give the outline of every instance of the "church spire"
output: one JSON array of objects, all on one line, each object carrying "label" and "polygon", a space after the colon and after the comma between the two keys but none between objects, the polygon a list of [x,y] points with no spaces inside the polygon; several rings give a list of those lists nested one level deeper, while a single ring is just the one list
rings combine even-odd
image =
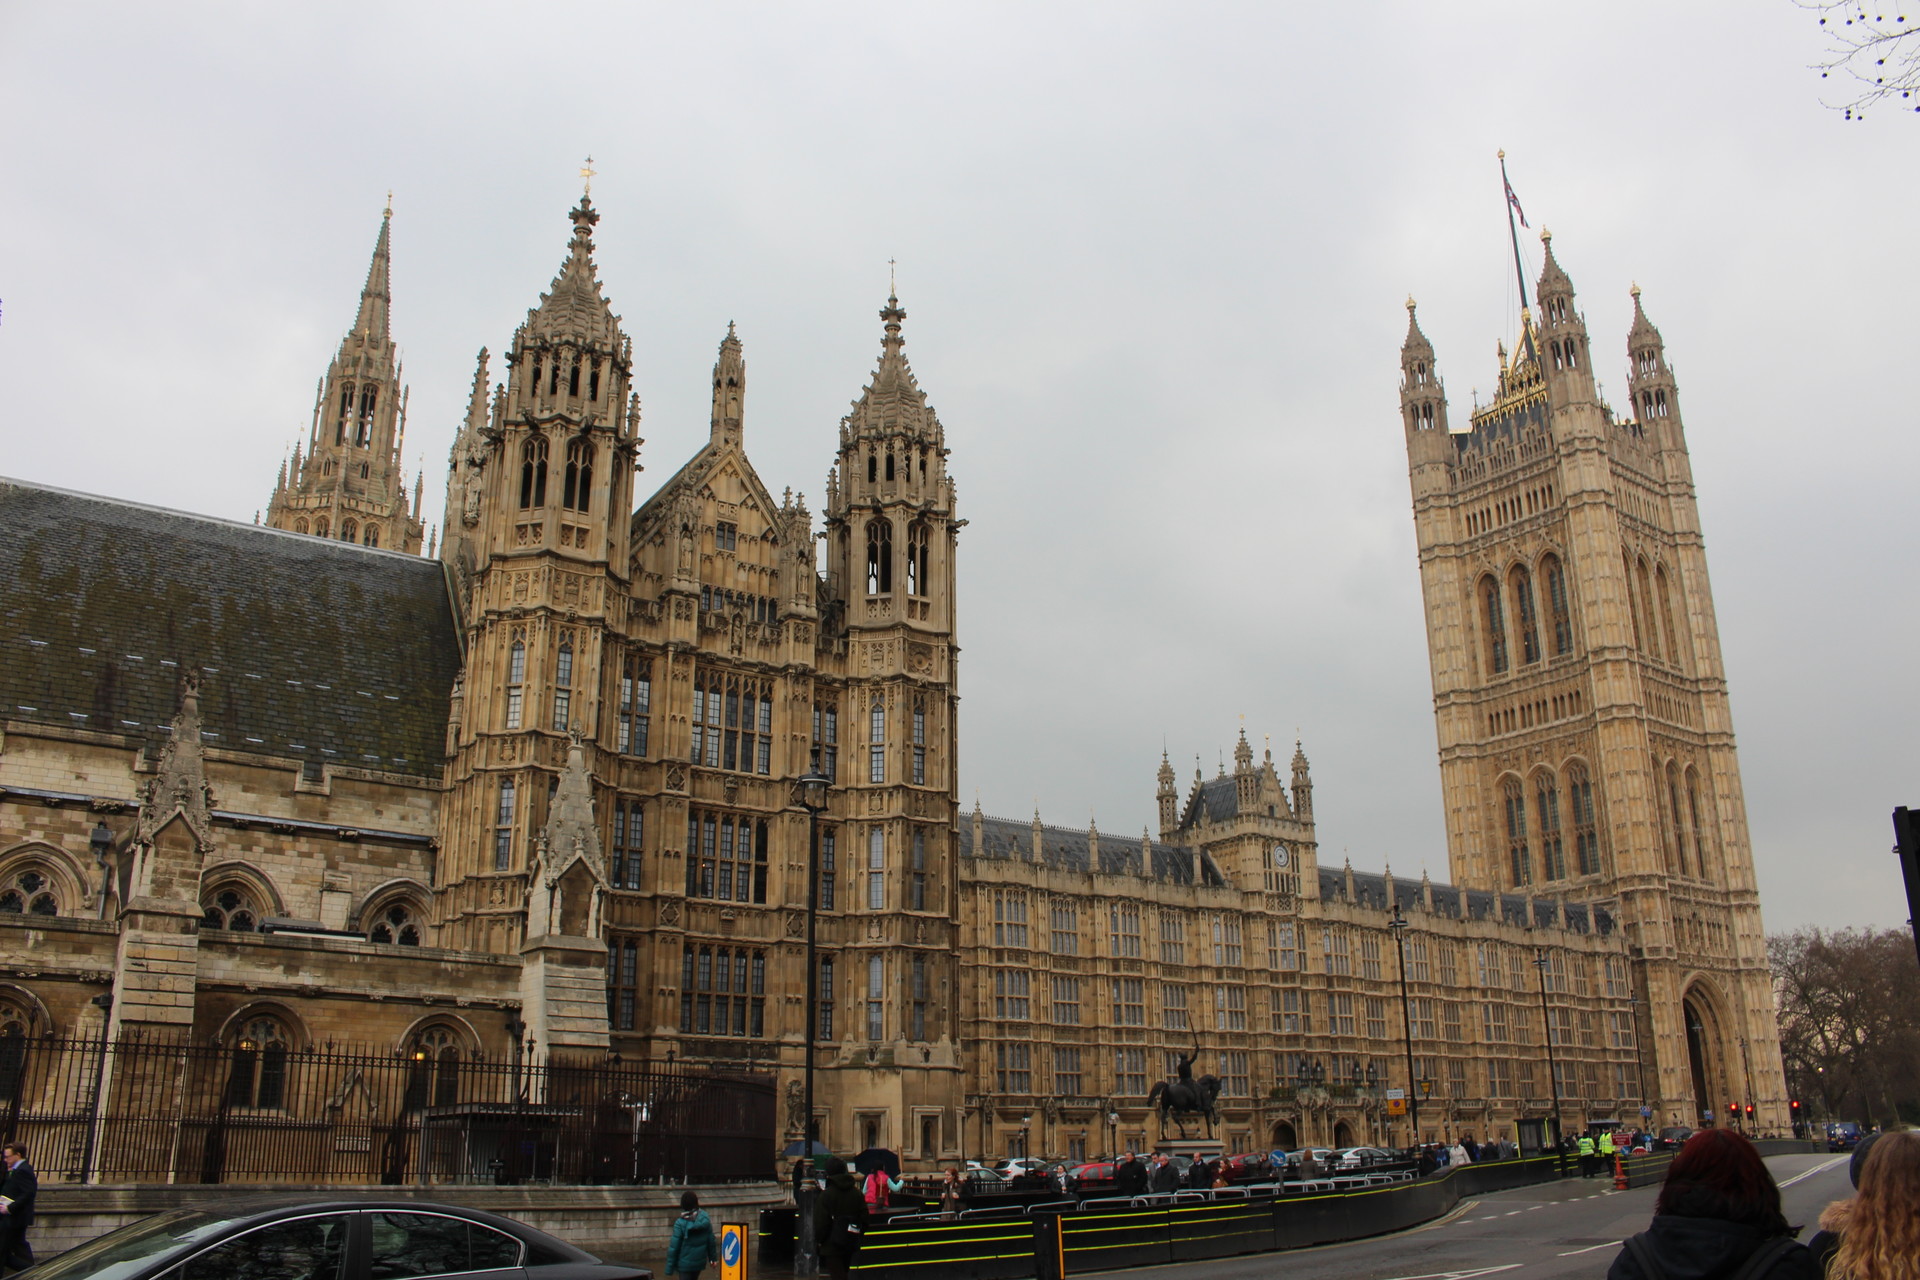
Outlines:
[{"label": "church spire", "polygon": [[349,342],[357,335],[364,344],[376,341],[382,344],[390,341],[389,315],[391,302],[390,273],[390,232],[392,212],[390,198],[379,231]]},{"label": "church spire", "polygon": [[745,372],[742,344],[737,336],[734,323],[730,321],[727,334],[720,344],[713,372],[713,398],[710,425],[710,439],[713,444],[741,444]]}]

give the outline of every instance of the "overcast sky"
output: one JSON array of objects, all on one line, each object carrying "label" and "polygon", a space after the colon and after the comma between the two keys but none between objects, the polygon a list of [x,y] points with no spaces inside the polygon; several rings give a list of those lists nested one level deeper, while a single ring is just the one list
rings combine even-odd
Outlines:
[{"label": "overcast sky", "polygon": [[1518,316],[1495,151],[1580,292],[1607,398],[1624,407],[1628,286],[1637,280],[1681,380],[1768,928],[1903,921],[1888,811],[1920,797],[1916,768],[1916,421],[1913,227],[1920,120],[1889,110],[1852,125],[1821,106],[1815,22],[1787,0],[1586,5],[985,4],[158,5],[3,2],[0,25],[0,474],[245,520],[264,507],[278,464],[307,428],[315,384],[351,319],[388,188],[394,190],[393,322],[412,392],[405,466],[425,470],[431,520],[479,346],[500,352],[561,261],[582,156],[594,157],[600,274],[634,344],[648,493],[705,440],[710,362],[731,319],[749,360],[745,441],[765,481],[820,504],[838,421],[874,366],[889,258],[897,258],[910,359],[946,426],[961,501],[962,804],[1126,835],[1148,824],[1163,743],[1183,778],[1214,773],[1241,726],[1284,763],[1298,731],[1313,762],[1322,860],[1446,876],[1429,677],[1396,387],[1407,294],[1416,295],[1459,421],[1488,389]]}]

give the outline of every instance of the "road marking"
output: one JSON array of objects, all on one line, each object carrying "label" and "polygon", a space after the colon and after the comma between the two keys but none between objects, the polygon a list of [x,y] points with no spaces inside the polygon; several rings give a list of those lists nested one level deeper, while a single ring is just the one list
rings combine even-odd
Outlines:
[{"label": "road marking", "polygon": [[1497,1266],[1427,1274],[1418,1276],[1393,1277],[1389,1280],[1472,1280],[1477,1277],[1495,1274],[1520,1267],[1524,1263],[1511,1263]]},{"label": "road marking", "polygon": [[1814,1167],[1779,1184],[1779,1187],[1783,1189],[1849,1160],[1850,1156],[1842,1155]]},{"label": "road marking", "polygon": [[1516,1216],[1525,1210],[1513,1210],[1515,1211],[1510,1211],[1504,1216]]},{"label": "road marking", "polygon": [[1624,1242],[1620,1240],[1616,1240],[1582,1248],[1563,1252],[1557,1255],[1562,1257],[1571,1256],[1620,1245]]}]

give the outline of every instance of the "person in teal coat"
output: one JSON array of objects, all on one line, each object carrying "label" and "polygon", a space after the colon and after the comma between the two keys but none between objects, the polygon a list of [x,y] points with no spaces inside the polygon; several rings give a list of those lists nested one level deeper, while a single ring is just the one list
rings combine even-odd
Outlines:
[{"label": "person in teal coat", "polygon": [[715,1254],[715,1241],[709,1216],[699,1208],[698,1195],[689,1189],[681,1198],[681,1214],[674,1220],[666,1266],[666,1273],[677,1280],[695,1280]]}]

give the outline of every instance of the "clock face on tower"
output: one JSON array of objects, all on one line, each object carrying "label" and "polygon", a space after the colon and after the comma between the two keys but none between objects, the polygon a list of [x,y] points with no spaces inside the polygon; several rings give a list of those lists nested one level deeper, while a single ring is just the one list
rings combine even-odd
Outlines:
[{"label": "clock face on tower", "polygon": [[1272,865],[1277,868],[1284,869],[1290,865],[1290,852],[1284,844],[1277,844],[1272,848],[1271,855]]}]

